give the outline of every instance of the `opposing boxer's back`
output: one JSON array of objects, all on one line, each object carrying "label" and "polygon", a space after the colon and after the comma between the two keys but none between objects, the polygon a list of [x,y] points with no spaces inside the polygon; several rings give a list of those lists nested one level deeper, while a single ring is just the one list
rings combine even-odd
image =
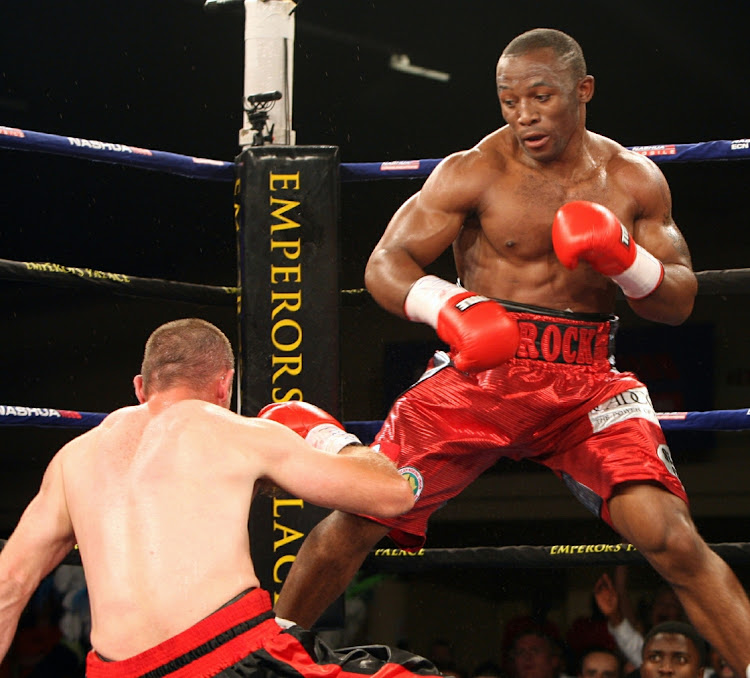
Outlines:
[{"label": "opposing boxer's back", "polygon": [[247,520],[255,480],[250,458],[222,437],[222,421],[237,417],[223,408],[196,400],[183,400],[153,415],[147,405],[119,410],[69,448],[64,464],[66,495],[90,591],[92,610],[92,643],[99,653],[111,659],[123,659],[158,643],[202,619],[245,588],[258,585],[249,555]]}]

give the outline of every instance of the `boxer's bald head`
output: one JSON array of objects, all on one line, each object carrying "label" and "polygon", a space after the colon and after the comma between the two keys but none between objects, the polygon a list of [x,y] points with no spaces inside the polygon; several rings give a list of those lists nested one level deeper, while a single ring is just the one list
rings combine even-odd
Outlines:
[{"label": "boxer's bald head", "polygon": [[578,42],[570,36],[559,30],[543,28],[538,28],[526,32],[513,39],[502,52],[501,58],[524,55],[542,49],[550,49],[564,66],[569,69],[576,82],[587,75],[587,67],[582,50]]}]

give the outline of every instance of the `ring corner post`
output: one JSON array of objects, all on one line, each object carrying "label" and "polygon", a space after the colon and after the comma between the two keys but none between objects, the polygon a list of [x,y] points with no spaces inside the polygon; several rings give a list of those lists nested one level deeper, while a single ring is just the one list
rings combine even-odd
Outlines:
[{"label": "ring corner post", "polygon": [[[339,148],[332,146],[270,146],[248,147],[236,158],[235,210],[236,214],[241,301],[239,316],[240,413],[252,417],[267,403],[306,399],[340,418],[340,369],[339,200]],[[259,579],[275,603],[289,569],[305,536],[328,512],[292,497],[259,495],[255,500],[250,523],[253,559]],[[330,627],[343,625],[343,599],[334,613]]]}]

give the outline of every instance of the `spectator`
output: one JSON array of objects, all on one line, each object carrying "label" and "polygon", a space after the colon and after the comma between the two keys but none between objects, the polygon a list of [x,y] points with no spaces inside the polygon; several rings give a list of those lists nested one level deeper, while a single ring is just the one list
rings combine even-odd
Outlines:
[{"label": "spectator", "polygon": [[631,610],[624,585],[624,577],[620,577],[617,587],[608,574],[603,574],[595,584],[594,593],[597,604],[607,619],[608,630],[614,638],[625,659],[637,668],[642,663],[643,632],[665,621],[684,621],[685,617],[684,611],[673,590],[665,585],[658,588],[649,607],[648,617],[644,625],[638,622]]},{"label": "spectator", "polygon": [[512,646],[511,655],[513,671],[513,678],[560,678],[562,669],[562,659],[560,646],[552,637],[540,630],[527,630],[516,636]]},{"label": "spectator", "polygon": [[644,639],[640,672],[640,678],[663,678],[667,676],[674,678],[702,678],[706,660],[706,642],[690,624],[676,621],[667,621],[653,627],[646,635]]},{"label": "spectator", "polygon": [[590,648],[584,652],[581,658],[580,667],[578,673],[578,678],[622,678],[622,670],[623,664],[619,655],[611,649],[607,648]]}]

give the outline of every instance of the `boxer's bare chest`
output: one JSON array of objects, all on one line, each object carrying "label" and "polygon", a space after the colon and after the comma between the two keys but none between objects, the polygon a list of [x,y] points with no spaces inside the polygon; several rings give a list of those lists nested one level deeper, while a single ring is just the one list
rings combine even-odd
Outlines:
[{"label": "boxer's bare chest", "polygon": [[555,213],[561,205],[572,200],[587,200],[604,205],[622,215],[630,201],[630,196],[625,195],[614,178],[609,175],[604,163],[593,163],[581,168],[573,168],[568,172],[538,170],[522,167],[501,174],[486,190],[476,216],[475,224],[500,256],[519,256],[532,259],[538,256],[545,256],[552,250],[551,227]]}]

